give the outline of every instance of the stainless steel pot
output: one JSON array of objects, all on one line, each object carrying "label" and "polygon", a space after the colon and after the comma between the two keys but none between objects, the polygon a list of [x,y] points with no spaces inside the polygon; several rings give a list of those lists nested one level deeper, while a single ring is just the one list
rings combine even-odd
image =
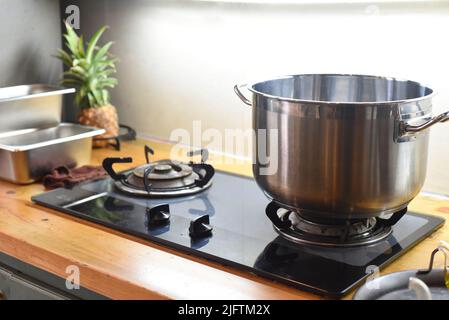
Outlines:
[{"label": "stainless steel pot", "polygon": [[[391,78],[362,75],[328,74],[305,74],[282,77],[255,83],[247,86],[252,93],[252,100],[245,97],[240,90],[243,86],[235,85],[234,90],[243,102],[253,107],[253,128],[257,131],[255,145],[254,176],[258,184],[268,196],[283,206],[315,218],[348,219],[387,215],[402,209],[418,194],[425,180],[428,148],[428,128],[436,123],[449,120],[449,111],[435,117],[431,116],[433,90],[416,82]],[[266,151],[261,149],[261,138],[270,145],[277,144],[276,152],[269,155],[269,164],[261,160],[259,155]],[[276,162],[277,170],[268,174],[263,174],[264,168]]]}]

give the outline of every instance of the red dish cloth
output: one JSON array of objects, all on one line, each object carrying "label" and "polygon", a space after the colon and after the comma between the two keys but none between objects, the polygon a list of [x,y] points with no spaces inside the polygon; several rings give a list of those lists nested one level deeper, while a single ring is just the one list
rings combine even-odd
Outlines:
[{"label": "red dish cloth", "polygon": [[53,189],[61,187],[70,188],[79,183],[83,181],[101,177],[106,174],[105,170],[100,166],[85,165],[77,168],[71,169],[65,166],[61,166],[54,169],[51,173],[44,176],[42,181],[46,189]]}]

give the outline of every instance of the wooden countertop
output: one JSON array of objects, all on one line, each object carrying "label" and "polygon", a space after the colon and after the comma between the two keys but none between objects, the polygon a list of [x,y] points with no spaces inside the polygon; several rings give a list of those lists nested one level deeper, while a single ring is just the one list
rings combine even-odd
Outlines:
[{"label": "wooden countertop", "polygon": [[[130,236],[33,204],[30,200],[31,196],[43,192],[44,188],[39,184],[20,186],[1,181],[0,186],[0,251],[63,278],[67,277],[66,268],[70,265],[77,265],[80,269],[80,278],[81,286],[114,299],[320,299],[320,297],[288,287],[254,275],[174,251],[153,243]],[[449,228],[447,224],[382,271],[383,274],[406,269],[421,268],[427,265],[430,253],[438,244],[438,239],[449,241]],[[116,166],[119,170],[144,162],[143,147],[144,142],[139,140],[123,144],[121,152],[108,149],[93,150],[92,164],[99,164],[107,156],[132,156],[135,164]],[[449,200],[420,195],[410,204],[410,209],[444,217],[449,216]],[[247,175],[251,174],[251,164],[242,160],[240,164],[226,164],[221,157],[211,155],[211,162],[219,169]],[[151,146],[156,150],[155,159],[168,158],[171,145],[150,141]]]}]

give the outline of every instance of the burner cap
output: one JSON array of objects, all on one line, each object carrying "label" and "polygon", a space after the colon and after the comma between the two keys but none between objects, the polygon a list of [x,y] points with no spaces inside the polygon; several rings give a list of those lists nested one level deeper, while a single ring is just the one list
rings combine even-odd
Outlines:
[{"label": "burner cap", "polygon": [[[149,181],[151,185],[151,190],[159,190],[159,191],[163,190],[167,191],[174,190],[181,188],[187,188],[195,184],[195,179],[198,179],[199,177],[194,171],[189,175],[184,177],[168,179],[151,179],[151,174]],[[132,173],[130,173],[126,179],[126,183],[132,186],[142,190],[146,192],[143,179],[139,177]]]},{"label": "burner cap", "polygon": [[170,172],[172,170],[172,166],[168,164],[160,164],[153,166],[154,173],[162,174]]},{"label": "burner cap", "polygon": [[191,175],[193,171],[191,167],[185,164],[179,162],[168,160],[162,160],[149,164],[143,165],[138,167],[133,170],[133,174],[139,178],[143,178],[144,174],[148,169],[152,169],[152,170],[148,177],[151,180],[164,180],[179,179]]}]

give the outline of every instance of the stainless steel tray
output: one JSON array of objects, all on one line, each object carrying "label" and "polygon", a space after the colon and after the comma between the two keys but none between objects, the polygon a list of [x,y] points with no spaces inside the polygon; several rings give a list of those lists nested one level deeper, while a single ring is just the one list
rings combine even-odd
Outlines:
[{"label": "stainless steel tray", "polygon": [[78,166],[87,164],[91,161],[92,137],[96,135],[103,134],[106,130],[75,124],[65,123],[61,123],[53,127],[24,129],[0,133],[0,178],[8,180],[16,183],[25,184],[34,182],[59,165]]},{"label": "stainless steel tray", "polygon": [[72,88],[63,88],[55,86],[43,84],[33,84],[31,85],[25,85],[2,88],[0,88],[0,132],[5,132],[23,129],[47,127],[56,125],[61,122],[62,102],[62,98],[63,94],[72,93],[76,90]]}]

